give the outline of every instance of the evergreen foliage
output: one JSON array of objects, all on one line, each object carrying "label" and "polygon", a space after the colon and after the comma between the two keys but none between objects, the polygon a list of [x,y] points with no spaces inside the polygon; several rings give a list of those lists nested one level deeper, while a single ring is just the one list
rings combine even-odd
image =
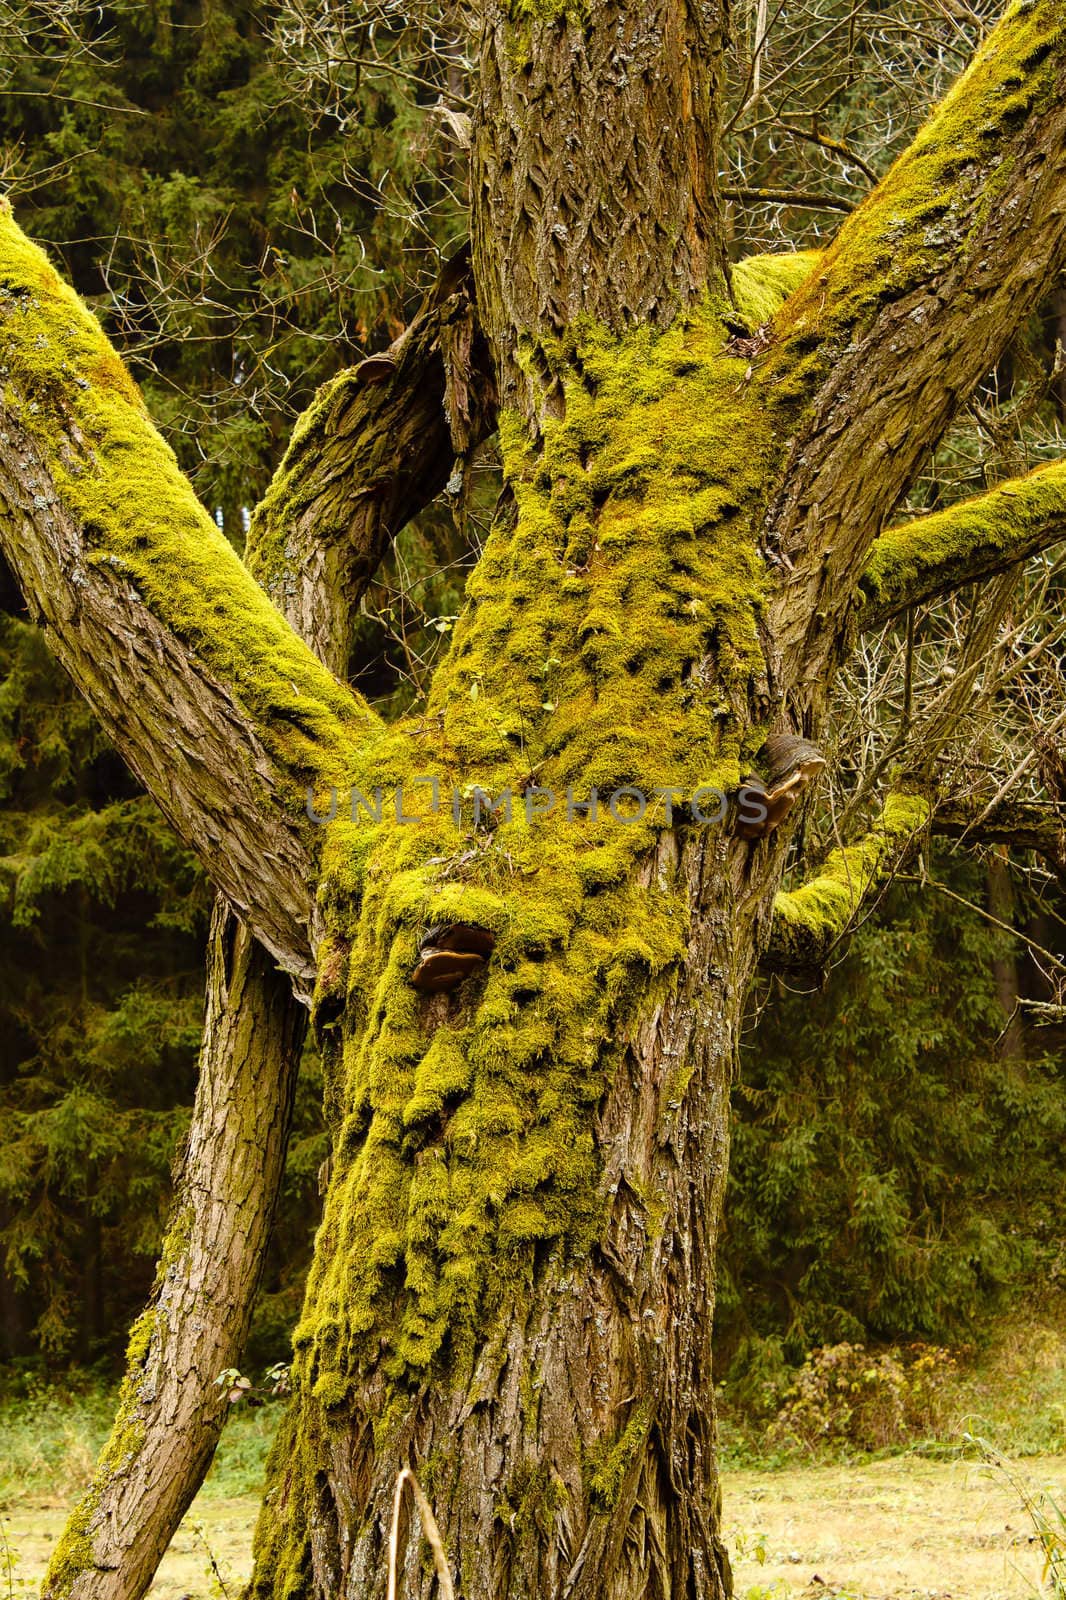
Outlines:
[{"label": "evergreen foliage", "polygon": [[[433,85],[361,61],[373,17],[348,29],[343,56],[318,83],[301,53],[299,7],[237,0],[122,0],[105,8],[67,0],[60,6],[26,5],[0,35],[0,146],[5,158],[4,182],[21,225],[60,253],[67,275],[96,311],[144,390],[150,411],[235,543],[242,537],[244,512],[264,490],[295,418],[325,378],[395,335],[438,255],[463,225],[446,181],[449,147],[417,103]],[[387,32],[410,66],[418,65],[418,29],[395,13]],[[413,242],[406,225],[417,216],[422,226]]]},{"label": "evergreen foliage", "polygon": [[0,618],[0,1184],[0,1353],[11,1356],[35,1347],[51,1358],[74,1355],[84,1361],[112,1348],[150,1285],[165,1212],[175,1146],[188,1119],[202,1007],[202,943],[207,894],[192,859],[104,742],[88,709],[67,683],[36,629],[11,617]]},{"label": "evergreen foliage", "polygon": [[1039,1031],[1028,1040],[1030,1056],[1004,1054],[1006,1020],[992,981],[993,960],[1009,955],[1012,942],[981,915],[985,892],[980,865],[957,858],[938,862],[939,875],[974,904],[970,910],[934,891],[894,887],[821,993],[780,995],[766,1007],[736,1090],[726,1256],[721,1299],[722,1373],[764,1372],[783,1356],[794,1363],[817,1345],[925,1338],[948,1343],[965,1338],[1023,1284],[1035,1292],[1066,1274],[1066,1214],[1061,1185],[1061,1152],[1066,1134],[1066,1072],[1061,1051],[1042,1057]]}]

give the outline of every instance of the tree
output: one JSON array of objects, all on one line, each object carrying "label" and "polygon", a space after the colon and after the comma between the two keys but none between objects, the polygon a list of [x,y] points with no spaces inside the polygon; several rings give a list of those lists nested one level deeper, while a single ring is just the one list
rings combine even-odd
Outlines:
[{"label": "tree", "polygon": [[[343,640],[360,576],[407,509],[440,488],[442,459],[466,453],[498,403],[507,488],[425,710],[389,728],[314,657],[201,512],[97,326],[7,216],[3,224],[2,548],[52,647],[222,894],[311,1007],[328,1062],[334,1165],[294,1359],[294,1395],[257,1534],[256,1594],[380,1594],[394,1482],[408,1463],[425,1479],[466,1594],[714,1596],[729,1593],[728,1562],[719,1537],[711,1368],[716,1241],[728,1146],[728,1095],[745,993],[757,962],[817,962],[870,887],[932,819],[935,796],[903,763],[871,831],[832,853],[809,885],[778,895],[796,804],[815,773],[830,687],[857,634],[936,594],[1000,573],[1063,536],[1066,470],[1056,464],[957,510],[885,526],[930,447],[1052,282],[1066,255],[1066,29],[1050,0],[1013,4],[934,118],[820,257],[762,258],[729,270],[717,182],[725,8],[664,4],[648,13],[607,5],[485,11],[474,144],[473,277],[492,373],[454,276],[397,349],[336,381],[303,421],[258,520],[254,567],[313,642]],[[101,1594],[99,1499],[87,1499],[52,1568],[51,1593]],[[698,790],[735,793],[765,748],[765,825],[702,826]],[[512,816],[457,827],[426,777],[450,790],[518,791]],[[587,802],[592,787],[640,816],[545,814],[547,793]],[[167,1309],[160,1304],[132,1347],[131,1408],[151,1390],[143,1368]],[[133,1488],[141,1436],[133,1424],[112,1435],[108,1467]],[[400,1530],[406,1592],[431,1591],[410,1526]],[[420,822],[346,804],[382,788]],[[336,607],[319,596],[320,569],[357,576]],[[466,981],[428,994],[418,983],[450,960]],[[436,398],[440,410],[410,434],[387,424]]]}]

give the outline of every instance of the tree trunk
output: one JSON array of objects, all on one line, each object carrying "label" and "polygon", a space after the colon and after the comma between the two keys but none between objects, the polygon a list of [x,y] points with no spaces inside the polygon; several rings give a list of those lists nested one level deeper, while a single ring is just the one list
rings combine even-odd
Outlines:
[{"label": "tree trunk", "polygon": [[[731,1587],[718,1527],[711,1355],[715,1250],[726,1168],[728,1092],[759,913],[768,911],[776,858],[706,826],[671,831],[661,797],[656,820],[567,820],[561,803],[636,785],[644,792],[736,786],[764,675],[752,511],[762,482],[726,445],[737,417],[716,415],[745,372],[716,319],[692,308],[722,265],[713,186],[713,87],[715,62],[721,22],[666,4],[654,17],[598,7],[594,24],[488,17],[474,231],[478,294],[502,385],[506,491],[451,653],[417,726],[400,733],[363,772],[366,789],[399,782],[418,829],[334,824],[324,860],[324,905],[344,1034],[341,1138],[295,1353],[296,1400],[276,1450],[257,1542],[253,1594],[384,1595],[393,1482],[412,1463],[435,1503],[463,1595],[720,1600]],[[453,993],[422,997],[410,984],[420,929],[443,922],[481,923],[497,937],[487,972]],[[476,780],[495,796],[510,785],[519,813],[532,782],[560,797],[559,816],[456,831],[446,800],[435,815],[424,774],[457,791]],[[428,1598],[435,1584],[408,1525],[402,1539],[403,1593]],[[602,106],[600,138],[578,137],[590,105]]]},{"label": "tree trunk", "polygon": [[91,1596],[93,1600],[126,1600],[145,1593],[174,1531],[203,1479],[226,1417],[226,1398],[214,1380],[241,1357],[283,1167],[306,1012],[292,1000],[291,983],[234,917],[217,907],[210,937],[208,1000],[202,1055],[213,1069],[201,1071],[188,1144],[151,1304],[133,1328],[119,1412],[95,1475],[54,1552],[43,1591],[48,1600]]}]

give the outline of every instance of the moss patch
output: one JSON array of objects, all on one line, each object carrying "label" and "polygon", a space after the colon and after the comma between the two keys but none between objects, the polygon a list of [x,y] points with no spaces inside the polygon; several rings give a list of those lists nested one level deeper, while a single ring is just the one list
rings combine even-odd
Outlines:
[{"label": "moss patch", "polygon": [[819,874],[795,890],[778,893],[774,904],[775,942],[815,958],[844,933],[867,893],[896,859],[903,847],[927,825],[932,810],[928,799],[916,794],[894,793],[888,796],[878,823],[858,842],[832,852]]},{"label": "moss patch", "polygon": [[[565,818],[565,792],[608,794],[621,785],[691,791],[703,783],[735,788],[752,723],[755,682],[764,665],[757,631],[766,586],[752,531],[773,445],[745,400],[745,361],[727,354],[727,332],[708,309],[660,334],[643,329],[619,341],[593,325],[576,329],[557,354],[567,408],[534,452],[517,418],[503,418],[502,439],[513,510],[498,521],[468,588],[467,605],[423,716],[383,736],[367,760],[364,789],[402,784],[415,827],[338,820],[329,827],[320,899],[329,926],[351,944],[342,1123],[315,1274],[295,1343],[312,1383],[379,1357],[384,1343],[392,1376],[423,1374],[446,1349],[461,1363],[490,1321],[528,1288],[539,1261],[581,1253],[594,1237],[601,1208],[591,1122],[639,1013],[669,988],[687,941],[685,901],[667,868],[650,881],[639,871],[668,827],[661,800],[637,823]],[[409,985],[421,928],[446,921],[479,922],[497,935],[492,961],[449,1002],[428,1000]],[[517,803],[510,823],[462,831],[413,779],[433,773],[446,789],[480,783],[493,796],[509,785]],[[525,816],[520,787],[531,778],[560,798],[554,817]]]},{"label": "moss patch", "polygon": [[887,530],[875,543],[868,556],[859,589],[872,615],[889,614],[902,599],[914,603],[966,576],[978,576],[983,563],[990,569],[1012,559],[1021,560],[1033,551],[1066,536],[1066,463],[1055,462],[1021,479],[1001,484],[986,494]]},{"label": "moss patch", "polygon": [[[312,778],[347,773],[350,745],[375,725],[366,707],[336,683],[270,604],[194,494],[168,446],[150,422],[137,389],[94,318],[37,247],[18,228],[6,203],[0,206],[0,371],[4,412],[32,437],[50,481],[40,484],[41,510],[55,494],[80,526],[84,568],[103,567],[123,577],[159,621],[195,652],[210,675],[231,687],[283,767]],[[289,797],[302,815],[303,792],[295,789]]]},{"label": "moss patch", "polygon": [[731,268],[732,291],[736,308],[744,317],[752,331],[772,321],[790,295],[797,291],[823,259],[823,251],[811,250],[777,254],[756,255],[745,259]]}]

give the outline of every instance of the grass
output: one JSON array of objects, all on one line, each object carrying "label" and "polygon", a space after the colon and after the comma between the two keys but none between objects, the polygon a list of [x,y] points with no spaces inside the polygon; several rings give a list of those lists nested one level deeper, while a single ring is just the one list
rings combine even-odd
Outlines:
[{"label": "grass", "polygon": [[[20,1392],[0,1397],[0,1510],[30,1503],[69,1503],[87,1482],[114,1415],[117,1388],[74,1374],[46,1383],[37,1380],[23,1381]],[[282,1412],[281,1402],[252,1407],[233,1407],[203,1491],[204,1497],[228,1500],[260,1492],[266,1456]]]}]

